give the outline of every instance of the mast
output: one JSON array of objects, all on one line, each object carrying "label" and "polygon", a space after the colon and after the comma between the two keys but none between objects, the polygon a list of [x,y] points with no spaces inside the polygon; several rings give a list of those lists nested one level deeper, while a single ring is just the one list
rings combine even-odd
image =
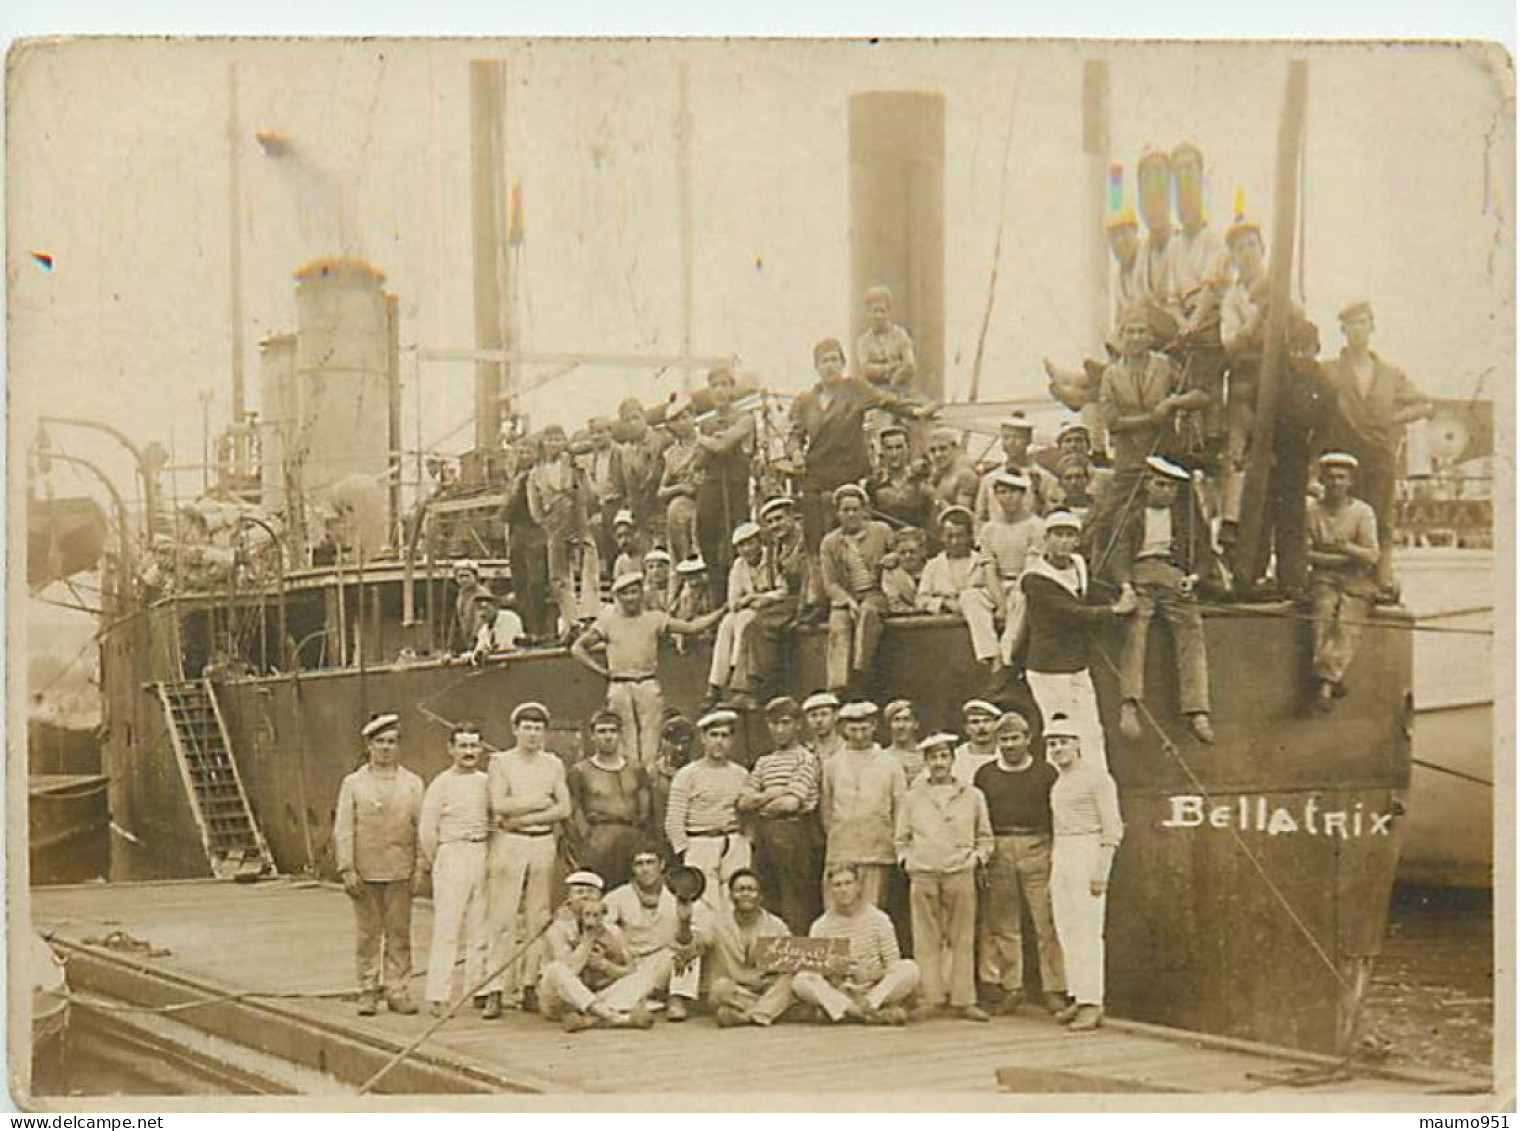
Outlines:
[{"label": "mast", "polygon": [[1083,151],[1086,158],[1086,182],[1088,197],[1084,225],[1090,301],[1089,347],[1094,357],[1104,357],[1104,345],[1110,329],[1110,289],[1109,252],[1105,226],[1110,155],[1109,73],[1107,60],[1089,59],[1083,63]]},{"label": "mast", "polygon": [[1297,214],[1298,169],[1302,154],[1307,102],[1308,68],[1305,60],[1292,60],[1289,67],[1284,106],[1279,128],[1275,173],[1271,248],[1268,274],[1269,304],[1250,459],[1245,469],[1238,541],[1239,558],[1247,570],[1246,584],[1254,584],[1264,571],[1266,554],[1264,513],[1272,464],[1277,407],[1286,359],[1286,343]]},{"label": "mast", "polygon": [[[506,299],[510,292],[510,265],[503,231],[507,210],[504,125],[506,92],[506,65],[504,60],[471,60],[470,65],[471,154],[472,176],[472,226],[474,250],[474,308],[476,347],[480,350],[503,351],[513,348]],[[475,449],[493,449],[497,443],[503,395],[508,383],[508,363],[503,360],[477,360],[475,390]]]},{"label": "mast", "polygon": [[[244,355],[243,344],[243,305],[241,256],[241,211],[242,189],[239,135],[238,84],[236,62],[229,62],[227,69],[228,95],[227,137],[228,151],[228,222],[230,289],[232,423],[235,427],[243,422],[245,412]],[[234,440],[234,473],[243,469],[237,458],[241,451]]]},{"label": "mast", "polygon": [[[677,69],[677,171],[678,181],[681,305],[681,353],[689,357],[692,353],[693,315],[694,233],[692,211],[692,125],[689,94],[689,62],[682,59]],[[683,371],[685,386],[690,388],[692,380],[692,370],[686,367]]]}]

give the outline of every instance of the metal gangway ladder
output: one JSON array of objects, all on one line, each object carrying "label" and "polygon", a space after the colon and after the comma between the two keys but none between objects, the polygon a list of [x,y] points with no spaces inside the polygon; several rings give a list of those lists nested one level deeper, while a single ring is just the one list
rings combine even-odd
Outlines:
[{"label": "metal gangway ladder", "polygon": [[229,735],[210,679],[175,682],[158,682],[156,686],[187,797],[202,839],[211,873],[218,879],[248,881],[276,873],[276,865],[250,806],[233,753]]}]

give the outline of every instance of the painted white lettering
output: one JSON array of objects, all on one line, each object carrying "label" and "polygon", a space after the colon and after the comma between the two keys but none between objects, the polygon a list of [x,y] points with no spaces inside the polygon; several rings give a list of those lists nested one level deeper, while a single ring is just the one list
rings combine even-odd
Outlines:
[{"label": "painted white lettering", "polygon": [[1162,822],[1162,827],[1177,828],[1195,827],[1202,824],[1204,819],[1203,797],[1196,795],[1175,795],[1170,798],[1172,814],[1170,818]]},{"label": "painted white lettering", "polygon": [[1262,796],[1257,798],[1256,831],[1261,832],[1266,831],[1268,824],[1268,802],[1266,797]]},{"label": "painted white lettering", "polygon": [[1294,833],[1298,831],[1298,825],[1285,808],[1275,808],[1272,813],[1267,829],[1269,835],[1274,836],[1286,833]]},{"label": "painted white lettering", "polygon": [[1358,802],[1355,807],[1353,815],[1353,835],[1359,837],[1362,835],[1362,813],[1363,807],[1362,803]]},{"label": "painted white lettering", "polygon": [[1372,825],[1368,835],[1390,835],[1390,827],[1394,814],[1390,812],[1382,814],[1372,815]]},{"label": "painted white lettering", "polygon": [[1343,811],[1325,812],[1323,820],[1325,835],[1332,836],[1338,832],[1342,839],[1348,839],[1347,826],[1347,813]]},{"label": "painted white lettering", "polygon": [[1312,796],[1305,802],[1303,813],[1303,825],[1311,835],[1317,835],[1318,831],[1315,826],[1314,817],[1318,810],[1316,797]]},{"label": "painted white lettering", "polygon": [[1229,827],[1231,811],[1229,805],[1220,805],[1211,810],[1209,816],[1209,823],[1212,827],[1222,829]]}]

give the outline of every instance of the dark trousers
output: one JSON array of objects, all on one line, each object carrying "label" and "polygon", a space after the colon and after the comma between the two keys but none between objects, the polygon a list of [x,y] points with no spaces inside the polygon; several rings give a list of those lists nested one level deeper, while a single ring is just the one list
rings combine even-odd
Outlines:
[{"label": "dark trousers", "polygon": [[746,490],[715,476],[705,481],[697,493],[697,532],[699,551],[706,564],[714,608],[727,602],[728,577],[733,560],[732,535],[735,527],[749,519],[749,503]]},{"label": "dark trousers", "polygon": [[796,621],[797,603],[790,598],[779,605],[758,611],[745,638],[749,686],[737,689],[754,695],[763,701],[770,696],[780,693],[785,673],[786,653]]},{"label": "dark trousers", "polygon": [[821,913],[821,884],[822,868],[821,833],[815,813],[795,817],[763,819],[755,824],[753,862],[761,881],[764,905],[783,919],[796,935],[806,935],[813,922]]},{"label": "dark trousers", "polygon": [[411,970],[411,930],[412,896],[410,880],[365,881],[359,895],[352,898],[356,927],[356,964],[360,992],[384,992],[392,996],[407,993]]},{"label": "dark trousers", "polygon": [[531,523],[513,525],[510,532],[509,559],[517,611],[528,635],[538,637],[550,635],[554,630],[556,610],[550,608],[549,598],[547,544],[542,529]]},{"label": "dark trousers", "polygon": [[1306,536],[1306,500],[1310,469],[1311,449],[1310,436],[1302,431],[1292,433],[1279,429],[1275,442],[1273,467],[1268,488],[1271,542],[1276,558],[1276,579],[1279,590],[1297,592],[1307,590],[1308,570]]}]

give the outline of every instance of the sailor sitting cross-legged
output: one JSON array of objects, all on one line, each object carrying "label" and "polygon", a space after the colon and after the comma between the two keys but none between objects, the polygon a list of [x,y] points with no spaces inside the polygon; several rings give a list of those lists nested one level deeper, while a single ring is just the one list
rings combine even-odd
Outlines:
[{"label": "sailor sitting cross-legged", "polygon": [[631,956],[636,963],[655,965],[655,992],[667,991],[666,1017],[671,1022],[685,1021],[690,1003],[696,999],[701,976],[701,963],[692,929],[692,903],[680,901],[665,882],[665,865],[658,847],[651,842],[636,846],[631,857],[631,881],[608,893],[604,901],[607,922],[620,929]]},{"label": "sailor sitting cross-legged", "polygon": [[603,899],[603,881],[594,873],[581,871],[566,877],[568,897],[545,933],[546,959],[538,984],[538,1011],[548,1020],[561,1020],[566,1031],[573,1032],[595,1027],[648,1028],[651,1022],[647,999],[670,978],[669,956],[660,955],[655,962],[638,962],[620,929],[608,921]]}]

